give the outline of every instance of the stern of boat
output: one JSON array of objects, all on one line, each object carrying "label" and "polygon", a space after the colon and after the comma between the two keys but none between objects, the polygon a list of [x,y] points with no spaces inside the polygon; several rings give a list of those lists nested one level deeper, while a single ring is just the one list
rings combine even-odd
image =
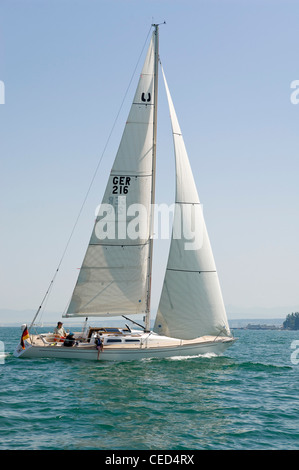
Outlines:
[{"label": "stern of boat", "polygon": [[28,350],[32,348],[33,346],[29,342],[25,342],[24,348],[23,348],[20,343],[15,349],[13,353],[13,356],[19,358],[28,354]]}]

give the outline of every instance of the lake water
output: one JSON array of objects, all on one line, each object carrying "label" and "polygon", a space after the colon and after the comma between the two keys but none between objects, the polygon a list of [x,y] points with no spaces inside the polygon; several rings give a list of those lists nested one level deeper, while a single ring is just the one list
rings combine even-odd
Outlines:
[{"label": "lake water", "polygon": [[239,339],[222,357],[207,357],[163,359],[113,363],[42,359],[17,359],[11,355],[20,338],[20,328],[3,327],[0,332],[0,339],[6,351],[0,365],[0,450],[53,450],[57,449],[104,450],[215,450],[230,449],[237,450],[272,449],[297,450],[299,446],[299,399],[298,395],[299,361],[299,331],[263,330],[235,330],[234,335]]}]

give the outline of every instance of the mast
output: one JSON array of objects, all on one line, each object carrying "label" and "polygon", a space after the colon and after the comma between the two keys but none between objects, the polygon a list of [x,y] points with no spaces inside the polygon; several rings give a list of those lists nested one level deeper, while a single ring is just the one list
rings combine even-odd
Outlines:
[{"label": "mast", "polygon": [[155,56],[154,63],[154,104],[153,127],[152,167],[152,175],[151,198],[151,222],[150,229],[149,252],[148,275],[148,282],[147,301],[146,305],[145,326],[145,331],[148,332],[150,331],[150,315],[151,289],[152,269],[153,247],[153,223],[154,219],[153,214],[155,199],[155,189],[156,167],[156,152],[157,130],[157,113],[158,91],[158,75],[159,53],[159,24],[151,24],[155,29],[154,33],[155,35],[155,48],[154,52]]}]

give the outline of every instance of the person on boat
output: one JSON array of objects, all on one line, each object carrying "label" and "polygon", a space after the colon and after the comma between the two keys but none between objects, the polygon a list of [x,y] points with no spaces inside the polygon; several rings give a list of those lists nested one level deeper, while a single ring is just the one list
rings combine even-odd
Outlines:
[{"label": "person on boat", "polygon": [[63,327],[63,323],[58,321],[57,326],[54,330],[54,334],[57,335],[58,335],[65,338],[66,336],[66,332],[64,328]]},{"label": "person on boat", "polygon": [[71,347],[75,345],[76,342],[74,337],[74,333],[70,332],[64,341],[63,345],[67,347]]},{"label": "person on boat", "polygon": [[98,351],[98,357],[99,359],[99,354],[102,352],[103,348],[103,341],[100,335],[98,335],[95,340],[96,347]]}]

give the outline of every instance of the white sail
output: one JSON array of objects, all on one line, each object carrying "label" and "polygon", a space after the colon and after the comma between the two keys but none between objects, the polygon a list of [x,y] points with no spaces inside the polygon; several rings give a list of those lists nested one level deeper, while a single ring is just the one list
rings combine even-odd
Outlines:
[{"label": "white sail", "polygon": [[65,316],[98,316],[130,314],[138,314],[147,310],[150,225],[153,146],[155,36],[154,32],[151,41],[117,154],[114,162],[88,247],[67,312]]},{"label": "white sail", "polygon": [[172,238],[165,277],[154,328],[155,332],[163,335],[185,339],[191,339],[205,335],[229,335],[229,328],[217,273],[197,191],[181,131],[166,81],[165,76],[163,72],[170,112],[174,144],[176,164],[176,199]]}]

